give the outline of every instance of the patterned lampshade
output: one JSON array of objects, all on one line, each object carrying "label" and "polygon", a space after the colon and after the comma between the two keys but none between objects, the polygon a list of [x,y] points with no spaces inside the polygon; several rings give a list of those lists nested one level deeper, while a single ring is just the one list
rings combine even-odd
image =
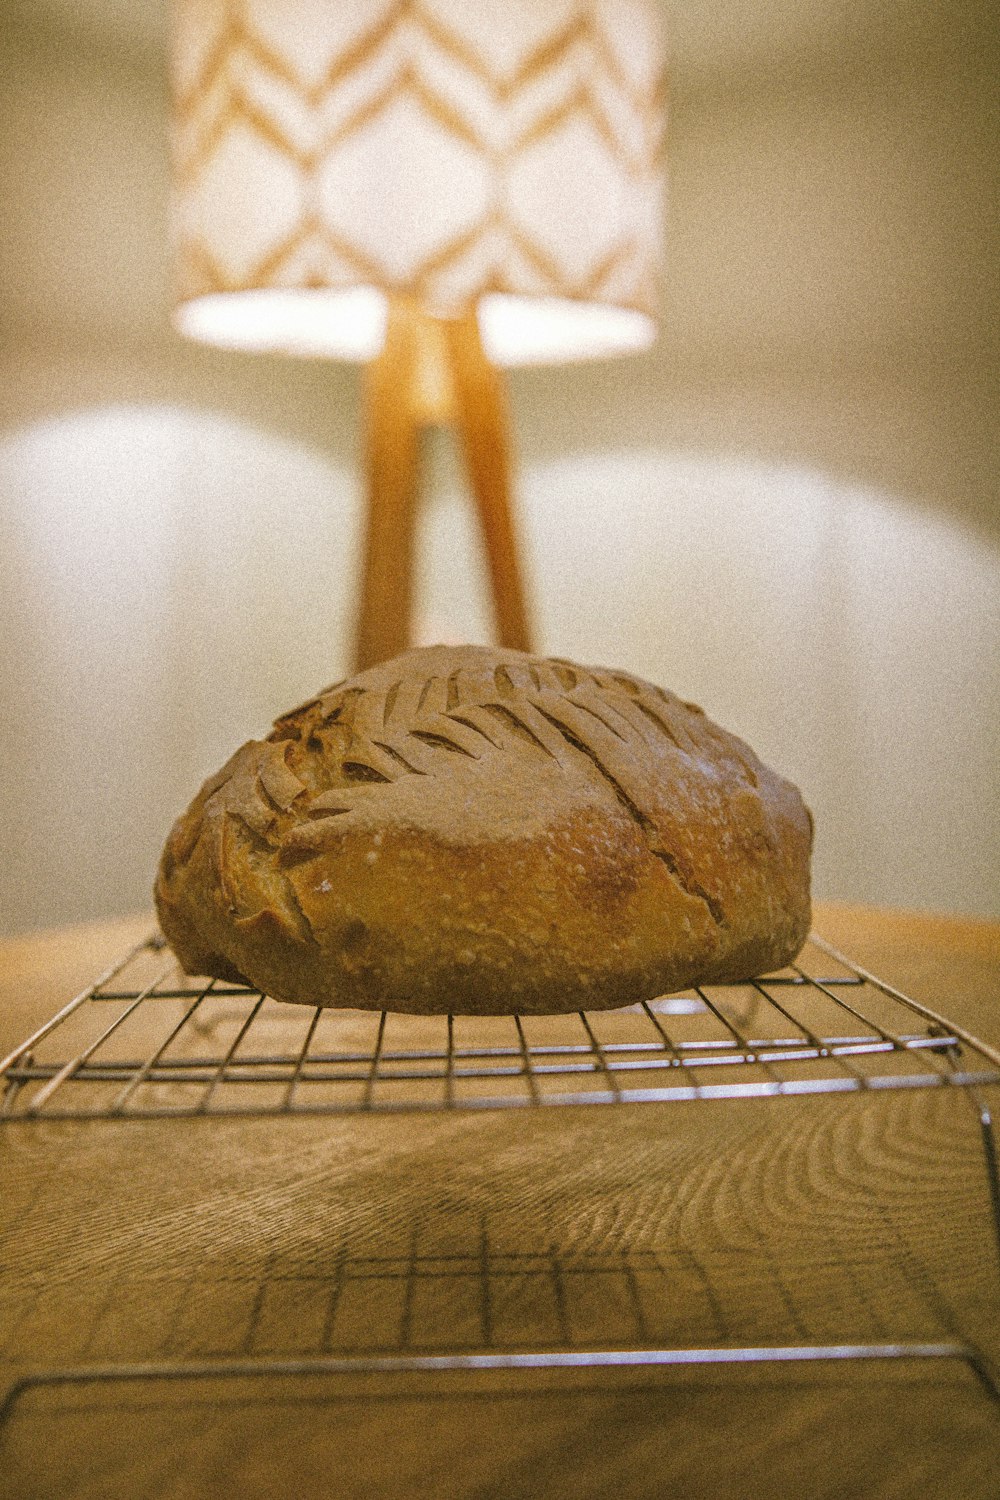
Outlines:
[{"label": "patterned lampshade", "polygon": [[662,218],[663,58],[655,0],[176,0],[173,66],[175,102],[174,148],[179,328],[189,336],[228,346],[368,360],[382,346],[388,296],[412,297],[433,314],[450,317],[476,305],[486,352],[499,365],[554,361],[641,349],[655,337]]}]

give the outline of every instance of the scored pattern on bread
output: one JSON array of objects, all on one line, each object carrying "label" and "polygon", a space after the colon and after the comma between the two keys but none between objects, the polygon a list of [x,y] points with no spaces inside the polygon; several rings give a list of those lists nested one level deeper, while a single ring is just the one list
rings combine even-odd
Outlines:
[{"label": "scored pattern on bread", "polygon": [[[348,736],[341,760],[336,806],[330,804],[331,781],[304,806],[311,820],[343,817],[351,811],[353,786],[391,783],[404,775],[434,775],[444,768],[441,751],[480,761],[492,753],[523,753],[526,748],[548,756],[565,768],[568,752],[584,755],[608,784],[623,808],[642,831],[650,850],[686,893],[702,899],[717,924],[725,921],[720,902],[698,882],[679,853],[667,847],[656,824],[642,805],[642,778],[636,776],[635,749],[658,737],[682,756],[725,755],[753,787],[758,781],[749,759],[715,729],[699,707],[629,675],[582,669],[561,659],[530,659],[481,673],[460,669],[446,676],[394,681],[385,691],[336,685],[277,720],[270,741],[330,752],[328,731],[335,725]],[[322,838],[290,838],[285,853],[287,863],[320,852]]]},{"label": "scored pattern on bread", "polygon": [[243,973],[280,998],[416,1010],[533,1011],[570,1008],[571,989],[592,1005],[619,1004],[630,983],[682,986],[694,977],[747,975],[791,957],[808,930],[809,815],[797,791],[695,705],[626,673],[478,646],[419,649],[329,688],[279,718],[267,740],[248,742],[203,788],[168,838],[155,891],[164,931],[190,972]]}]

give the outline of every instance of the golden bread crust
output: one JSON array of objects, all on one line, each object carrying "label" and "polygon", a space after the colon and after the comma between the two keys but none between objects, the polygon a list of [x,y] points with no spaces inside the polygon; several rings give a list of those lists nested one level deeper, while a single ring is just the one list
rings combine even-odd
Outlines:
[{"label": "golden bread crust", "polygon": [[416,649],[326,690],[278,720],[268,740],[248,742],[204,788],[171,830],[154,889],[163,931],[187,972],[241,978],[279,999],[319,1005],[476,1014],[543,1013],[621,1006],[700,983],[743,980],[789,963],[808,933],[811,820],[798,791],[698,708],[628,674],[499,649],[465,646]]}]

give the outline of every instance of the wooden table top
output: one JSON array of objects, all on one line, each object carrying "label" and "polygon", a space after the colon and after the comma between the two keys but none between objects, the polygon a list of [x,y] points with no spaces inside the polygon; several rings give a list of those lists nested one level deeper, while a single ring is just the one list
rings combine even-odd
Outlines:
[{"label": "wooden table top", "polygon": [[[396,1117],[121,1121],[9,1121],[0,1128],[0,1386],[15,1393],[0,1427],[0,1466],[19,1496],[537,1496],[793,1496],[997,1499],[998,1408],[962,1359],[942,1357],[778,1365],[470,1370],[371,1368],[387,1356],[586,1354],[645,1349],[975,1344],[988,1361],[1000,1358],[997,1255],[978,1113],[963,1089],[907,1089],[895,1093]],[[1000,926],[993,923],[828,905],[817,908],[816,929],[861,964],[989,1042],[1000,1043]],[[0,1053],[9,1049],[150,927],[140,917],[7,940],[0,945]],[[63,1384],[29,1379],[45,1373],[77,1373]]]}]

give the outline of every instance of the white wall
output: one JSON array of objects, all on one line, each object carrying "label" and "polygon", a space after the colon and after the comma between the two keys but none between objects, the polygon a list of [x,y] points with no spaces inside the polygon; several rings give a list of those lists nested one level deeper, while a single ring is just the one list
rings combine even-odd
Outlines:
[{"label": "white wall", "polygon": [[[848,28],[825,6],[771,0],[752,12],[694,1],[672,7],[675,42],[671,225],[664,336],[652,355],[614,365],[516,375],[510,384],[520,453],[520,503],[542,646],[584,659],[626,665],[697,699],[801,784],[818,817],[817,888],[823,895],[1000,914],[1000,542],[995,401],[998,374],[993,71],[997,41],[975,8],[858,3]],[[205,773],[274,714],[346,669],[359,524],[356,375],[342,368],[222,355],[183,345],[168,332],[162,37],[156,7],[17,0],[0,21],[0,171],[8,214],[0,249],[0,842],[0,931],[144,906],[162,835]],[[422,536],[421,637],[485,638],[489,625],[478,552],[452,457],[440,440],[432,450]]]}]

